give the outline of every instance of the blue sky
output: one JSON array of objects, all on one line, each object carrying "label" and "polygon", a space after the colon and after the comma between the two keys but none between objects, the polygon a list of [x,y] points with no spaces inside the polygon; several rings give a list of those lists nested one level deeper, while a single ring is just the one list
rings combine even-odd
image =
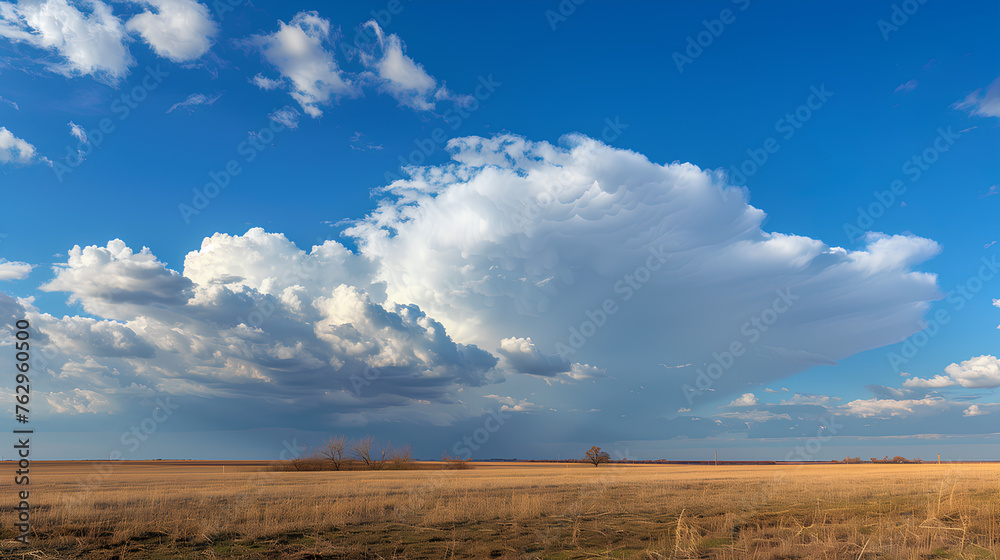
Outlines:
[{"label": "blue sky", "polygon": [[[743,0],[626,7],[592,1],[479,3],[475,7],[399,1],[340,3],[156,0],[112,3],[49,0],[0,4],[0,310],[9,322],[27,316],[37,330],[32,382],[33,416],[45,458],[148,457],[267,458],[335,432],[412,443],[421,458],[451,454],[478,458],[575,456],[596,443],[623,458],[706,458],[713,448],[734,459],[906,456],[997,459],[992,414],[1000,414],[997,285],[1000,86],[994,35],[1000,8],[995,2],[863,2],[767,3]],[[13,360],[8,330],[0,348]],[[13,408],[12,385],[0,400]]]}]

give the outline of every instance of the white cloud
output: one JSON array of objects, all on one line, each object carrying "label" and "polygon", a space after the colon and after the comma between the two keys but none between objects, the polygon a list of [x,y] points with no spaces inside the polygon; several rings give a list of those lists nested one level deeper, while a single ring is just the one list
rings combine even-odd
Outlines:
[{"label": "white cloud", "polygon": [[[43,290],[64,292],[97,319],[57,318],[27,309],[62,358],[51,360],[53,375],[72,377],[75,386],[49,386],[55,392],[97,387],[115,403],[129,391],[179,391],[250,400],[256,413],[273,402],[347,424],[415,418],[442,424],[475,413],[457,398],[459,390],[499,381],[497,350],[503,367],[553,379],[610,376],[650,388],[630,400],[629,417],[688,407],[680,390],[713,355],[730,348],[736,335],[747,349],[713,388],[722,403],[761,383],[814,366],[813,355],[835,360],[901,339],[920,329],[925,303],[938,297],[935,277],[911,269],[939,249],[931,240],[870,234],[864,251],[846,251],[809,238],[762,231],[763,212],[749,205],[739,190],[724,186],[722,175],[685,164],[658,165],[633,152],[615,149],[581,136],[569,136],[562,147],[506,135],[491,139],[467,138],[450,142],[454,162],[442,166],[409,170],[409,177],[392,183],[376,211],[348,230],[358,243],[358,254],[331,240],[304,252],[283,236],[253,229],[242,235],[215,234],[186,256],[182,272],[172,270],[147,249],[133,251],[117,239],[102,247],[75,247]],[[583,410],[606,407],[608,391],[600,382],[574,385],[574,405]],[[762,316],[769,326],[752,340],[745,325]],[[572,357],[553,364],[558,343],[573,345]],[[93,356],[94,364],[75,363],[72,356]],[[661,363],[698,365],[667,370]],[[532,383],[530,378],[510,376],[515,383]],[[568,339],[582,330],[580,345]]]},{"label": "white cloud", "polygon": [[254,77],[250,79],[250,82],[256,85],[262,90],[269,91],[284,85],[284,81],[273,79],[266,77],[261,73],[257,73]]},{"label": "white cloud", "polygon": [[928,379],[919,378],[915,377],[905,380],[903,384],[904,387],[924,388],[941,388],[956,385],[955,380],[945,375],[937,375]]},{"label": "white cloud", "polygon": [[530,338],[506,338],[501,341],[498,351],[505,359],[512,371],[542,376],[553,376],[560,373],[569,372],[571,364],[557,356],[544,355],[535,347]]},{"label": "white cloud", "polygon": [[10,163],[21,164],[30,164],[39,161],[45,161],[44,158],[38,157],[36,148],[25,140],[15,137],[9,130],[4,127],[0,127],[0,164],[6,164]]},{"label": "white cloud", "polygon": [[776,413],[758,410],[751,410],[753,411],[728,412],[715,415],[715,417],[732,418],[748,422],[765,422],[773,420],[792,420],[791,416],[786,413]]},{"label": "white cloud", "polygon": [[[662,363],[703,363],[730,346],[737,334],[744,345],[762,342],[738,360],[714,389],[745,390],[746,384],[763,382],[898,341],[919,330],[928,302],[939,299],[935,275],[913,271],[913,267],[941,250],[934,241],[911,236],[868,235],[865,249],[851,252],[806,237],[762,231],[765,214],[747,203],[741,190],[725,186],[723,176],[682,162],[658,166],[639,154],[575,135],[564,137],[562,147],[503,134],[493,138],[459,138],[448,143],[454,161],[444,166],[407,169],[408,177],[389,184],[379,208],[347,231],[375,264],[391,301],[416,304],[438,319],[459,339],[494,349],[505,339],[528,339],[544,355],[556,355],[561,343],[568,358],[607,369],[610,376],[661,379],[677,388],[695,382],[696,367],[666,370]],[[783,289],[797,297],[765,333],[743,323],[772,308]],[[629,356],[628,364],[601,362],[610,354]],[[630,287],[638,272],[644,279],[640,289]],[[608,300],[615,311],[610,317],[600,306]],[[666,391],[673,398],[680,390]]]},{"label": "white cloud", "polygon": [[372,20],[364,25],[373,30],[378,40],[374,52],[362,54],[362,62],[373,71],[379,83],[380,90],[389,94],[403,105],[419,110],[425,111],[434,110],[436,101],[449,100],[463,105],[471,100],[463,96],[455,96],[445,87],[438,87],[438,83],[421,65],[405,54],[405,45],[397,35],[393,34],[386,36],[376,21]]},{"label": "white cloud", "polygon": [[50,65],[53,70],[66,75],[91,75],[113,83],[125,76],[134,61],[126,45],[128,37],[122,22],[113,14],[110,6],[98,0],[91,0],[85,4],[90,8],[90,13],[85,14],[65,0],[24,0],[16,4],[0,1],[0,36],[15,42],[24,42],[39,48],[57,53],[66,61]]},{"label": "white cloud", "polygon": [[873,417],[882,418],[904,416],[918,412],[943,409],[949,404],[941,397],[928,397],[921,399],[899,400],[874,398],[854,400],[841,407],[849,414],[864,418]]},{"label": "white cloud", "polygon": [[1000,78],[996,78],[988,87],[985,94],[981,94],[982,90],[978,89],[971,93],[964,99],[954,104],[953,107],[962,110],[966,110],[973,115],[989,117],[996,117],[1000,118]]},{"label": "white cloud", "polygon": [[170,113],[177,109],[184,109],[192,113],[196,107],[204,105],[208,106],[212,105],[221,98],[222,93],[217,93],[211,96],[199,93],[195,93],[188,96],[185,100],[172,105],[166,112]]},{"label": "white cloud", "polygon": [[131,18],[127,24],[127,30],[139,33],[158,55],[176,62],[184,62],[194,60],[208,52],[218,31],[218,26],[212,18],[207,6],[193,0],[133,0],[134,3],[152,7],[156,12],[146,11]]},{"label": "white cloud", "polygon": [[0,281],[20,280],[28,276],[35,266],[27,263],[14,261],[8,261],[0,257]]},{"label": "white cloud", "polygon": [[57,414],[109,413],[113,411],[110,401],[104,396],[94,391],[83,389],[75,388],[67,392],[49,393],[44,398]]},{"label": "white cloud", "polygon": [[[330,21],[319,16],[317,12],[303,12],[296,13],[289,25],[279,20],[279,30],[271,34],[254,36],[251,41],[262,53],[265,60],[277,69],[290,84],[291,95],[301,106],[305,113],[315,118],[322,115],[321,105],[328,104],[334,95],[350,95],[356,92],[352,83],[345,78],[334,59],[333,52],[324,46],[332,41]],[[275,84],[274,80],[260,76],[260,80],[254,78],[258,86],[268,89]]]},{"label": "white cloud", "polygon": [[978,416],[982,415],[989,414],[989,411],[985,411],[980,409],[978,405],[971,405],[963,412],[963,416],[968,417]]},{"label": "white cloud", "polygon": [[903,382],[904,387],[930,388],[940,388],[958,385],[967,388],[993,388],[1000,387],[1000,359],[990,355],[983,355],[958,363],[953,363],[945,368],[945,375],[939,374],[929,379],[917,378],[910,378]]},{"label": "white cloud", "polygon": [[70,128],[70,134],[80,142],[83,143],[87,143],[88,141],[86,131],[80,126],[71,121],[67,124]]},{"label": "white cloud", "polygon": [[758,400],[756,396],[752,393],[744,393],[743,395],[729,403],[727,406],[735,407],[746,406],[753,406],[758,404]]},{"label": "white cloud", "polygon": [[945,372],[960,385],[967,388],[993,388],[1000,387],[1000,359],[990,355],[974,357],[957,364],[953,363],[945,368]]},{"label": "white cloud", "polygon": [[824,395],[804,394],[795,393],[791,398],[782,400],[780,404],[785,405],[810,405],[827,406],[832,405],[841,400],[839,397],[833,397]]},{"label": "white cloud", "polygon": [[375,21],[371,20],[364,25],[374,30],[378,39],[377,48],[374,52],[362,54],[362,62],[372,70],[379,84],[380,90],[389,94],[403,105],[414,109],[428,111],[434,109],[437,101],[448,100],[460,105],[466,105],[472,101],[472,97],[455,95],[445,86],[438,86],[437,82],[421,65],[405,54],[405,45],[397,35],[391,34],[387,36]]},{"label": "white cloud", "polygon": [[530,338],[508,338],[501,340],[497,353],[503,357],[504,370],[511,372],[534,375],[546,378],[567,378],[577,380],[604,377],[604,370],[586,364],[574,363],[564,360],[558,356],[544,354],[537,349]]},{"label": "white cloud", "polygon": [[503,406],[499,407],[501,411],[523,412],[528,412],[534,410],[540,410],[542,407],[525,399],[518,400],[508,396],[507,397],[491,394],[484,397],[495,400]]},{"label": "white cloud", "polygon": [[89,246],[85,248],[77,246],[70,250],[67,264],[54,267],[55,278],[39,288],[44,291],[59,291],[71,293],[71,302],[81,302],[86,312],[105,317],[122,318],[133,318],[144,314],[147,307],[163,307],[181,305],[192,297],[192,282],[178,273],[170,270],[145,247],[136,254],[119,239],[108,242],[107,247]]},{"label": "white cloud", "polygon": [[19,111],[20,109],[17,103],[13,101],[7,99],[0,96],[0,102],[7,104],[15,109]]}]

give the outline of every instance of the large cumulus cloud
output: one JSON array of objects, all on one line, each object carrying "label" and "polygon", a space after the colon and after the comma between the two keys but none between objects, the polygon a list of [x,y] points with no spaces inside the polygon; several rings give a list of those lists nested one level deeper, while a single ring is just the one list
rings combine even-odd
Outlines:
[{"label": "large cumulus cloud", "polygon": [[[15,304],[32,317],[56,353],[47,366],[54,408],[84,414],[112,411],[128,399],[162,393],[208,397],[239,404],[244,415],[289,414],[349,426],[404,420],[441,425],[470,419],[501,399],[526,400],[551,410],[603,415],[625,429],[636,417],[654,420],[690,406],[683,385],[705,387],[699,398],[725,404],[761,383],[903,339],[921,328],[922,314],[938,295],[935,276],[914,268],[940,251],[936,242],[912,236],[868,235],[864,249],[851,251],[805,237],[763,230],[764,212],[748,204],[743,191],[727,185],[725,176],[685,163],[657,164],[640,155],[573,134],[557,145],[503,135],[451,141],[452,161],[444,165],[407,169],[407,176],[385,187],[378,207],[345,232],[357,241],[357,253],[332,240],[304,251],[280,234],[253,228],[244,235],[215,234],[186,256],[182,271],[172,270],[147,248],[135,250],[116,240],[103,247],[75,247],[44,289],[66,293],[92,317],[52,317],[23,299]],[[720,374],[699,385],[699,372],[714,366]],[[502,394],[490,384],[507,380]],[[104,402],[76,388],[108,397]]]},{"label": "large cumulus cloud", "polygon": [[[442,322],[457,339],[500,350],[504,339],[530,340],[542,356],[556,354],[603,369],[616,378],[657,384],[648,404],[650,411],[679,396],[682,384],[694,382],[697,368],[721,359],[727,370],[711,389],[734,393],[746,385],[783,376],[900,340],[918,330],[927,303],[939,297],[935,275],[912,270],[940,250],[936,242],[912,236],[868,235],[864,250],[850,251],[805,237],[762,230],[765,213],[747,203],[743,192],[726,184],[724,176],[687,163],[657,164],[637,153],[611,147],[577,134],[564,137],[560,146],[504,134],[491,138],[467,138],[450,141],[453,161],[442,166],[407,169],[409,175],[390,184],[378,209],[349,229],[365,255],[378,264],[390,300],[415,304]],[[746,352],[731,363],[722,354],[739,341]],[[694,364],[686,368],[665,370],[660,364]]]}]

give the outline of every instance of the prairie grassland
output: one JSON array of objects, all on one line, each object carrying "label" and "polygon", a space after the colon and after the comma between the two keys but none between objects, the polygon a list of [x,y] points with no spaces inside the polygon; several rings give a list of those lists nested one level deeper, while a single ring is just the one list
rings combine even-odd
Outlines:
[{"label": "prairie grassland", "polygon": [[87,480],[94,466],[70,463],[32,468],[33,541],[28,546],[13,542],[13,477],[4,477],[0,490],[4,505],[0,553],[3,558],[334,558],[354,559],[483,558],[521,559],[644,558],[790,559],[795,558],[907,559],[930,558],[1000,558],[1000,465],[817,465],[795,466],[568,465],[480,464],[474,470],[428,470],[364,472],[250,472],[261,467],[205,465],[193,462],[181,465],[118,465],[111,474]]}]

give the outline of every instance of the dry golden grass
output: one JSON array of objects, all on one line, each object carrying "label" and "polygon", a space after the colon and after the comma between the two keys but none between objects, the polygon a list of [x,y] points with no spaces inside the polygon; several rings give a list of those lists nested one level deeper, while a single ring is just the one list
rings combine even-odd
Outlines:
[{"label": "dry golden grass", "polygon": [[[210,464],[119,464],[109,475],[96,478],[93,464],[32,465],[33,542],[28,547],[12,542],[12,508],[5,506],[0,555],[5,558],[509,558],[646,558],[790,559],[795,558],[907,559],[930,558],[1000,558],[1000,465],[623,466],[482,464],[473,470],[428,470],[365,472],[264,472],[260,465]],[[0,486],[7,505],[16,492],[9,477]]]}]

